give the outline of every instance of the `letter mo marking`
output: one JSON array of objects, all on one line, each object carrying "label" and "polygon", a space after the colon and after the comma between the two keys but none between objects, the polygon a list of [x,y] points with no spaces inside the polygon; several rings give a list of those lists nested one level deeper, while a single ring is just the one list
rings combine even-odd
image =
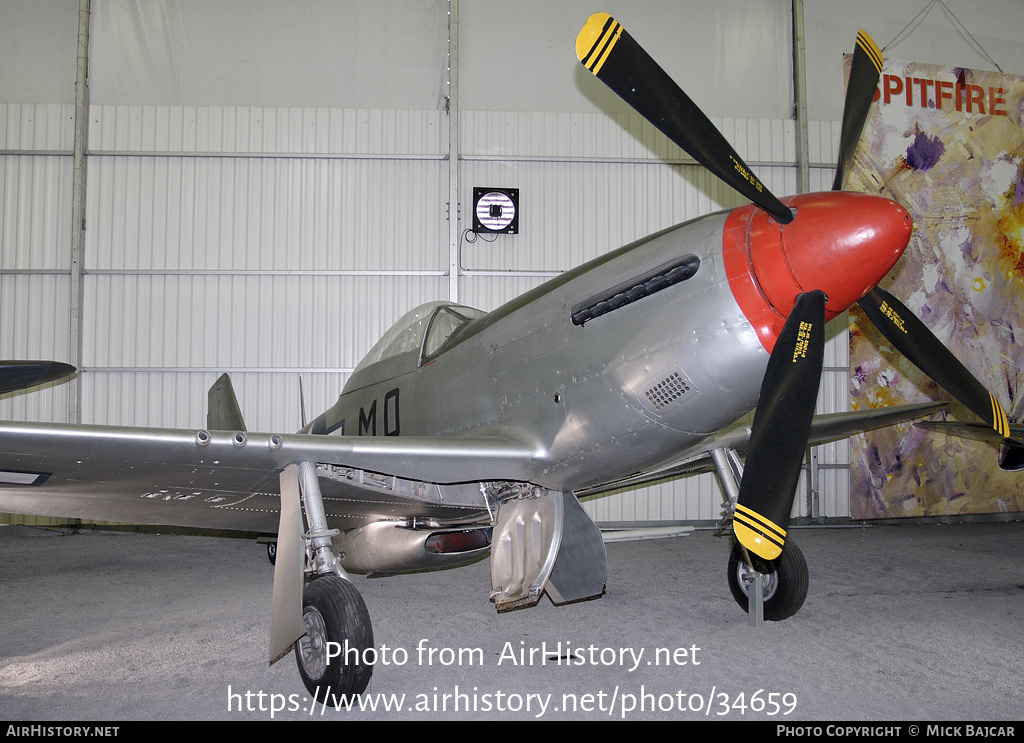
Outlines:
[{"label": "letter mo marking", "polygon": [[[399,388],[395,388],[385,393],[382,401],[383,417],[383,426],[382,431],[384,436],[400,436],[400,415],[399,408],[400,392]],[[358,435],[364,435],[377,436],[377,406],[378,400],[374,399],[370,404],[368,409],[361,406],[359,410]]]}]

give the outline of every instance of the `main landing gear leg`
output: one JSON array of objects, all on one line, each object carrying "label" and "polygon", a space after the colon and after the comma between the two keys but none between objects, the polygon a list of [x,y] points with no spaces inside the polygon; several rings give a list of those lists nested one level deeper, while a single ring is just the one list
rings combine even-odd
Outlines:
[{"label": "main landing gear leg", "polygon": [[[297,467],[289,466],[281,475],[282,501],[275,580],[271,638],[271,662],[277,660],[294,644],[297,666],[306,688],[319,701],[324,702],[342,695],[354,696],[364,691],[370,680],[373,666],[365,662],[367,650],[373,647],[372,625],[365,604],[331,549],[331,538],[336,532],[328,528],[315,462],[305,462]],[[314,578],[304,589],[304,555],[312,567]],[[300,491],[309,531],[301,535]]]}]

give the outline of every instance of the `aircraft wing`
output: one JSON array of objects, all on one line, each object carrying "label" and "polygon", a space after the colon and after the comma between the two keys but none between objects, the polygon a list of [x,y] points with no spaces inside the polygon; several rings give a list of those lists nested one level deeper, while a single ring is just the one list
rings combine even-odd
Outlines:
[{"label": "aircraft wing", "polygon": [[[577,491],[576,495],[580,497],[597,494],[628,487],[634,487],[658,481],[714,471],[710,453],[716,449],[733,448],[742,453],[749,442],[752,427],[748,424],[734,427],[704,441],[697,447],[671,463],[651,471]],[[812,418],[807,446],[816,446],[874,429],[930,415],[946,407],[946,403],[924,403],[818,415]]]},{"label": "aircraft wing", "polygon": [[[359,437],[190,430],[0,422],[0,511],[38,515],[171,526],[275,533],[279,517],[279,474],[286,465],[309,461],[335,466],[339,471],[321,471],[321,487],[329,520],[333,525],[354,526],[369,520],[410,516],[462,521],[487,510],[483,501],[472,504],[446,504],[424,483],[447,483],[524,478],[537,453],[524,444],[504,438]],[[344,467],[408,480],[401,490],[389,486],[387,478],[365,478],[361,473],[346,477]]]}]

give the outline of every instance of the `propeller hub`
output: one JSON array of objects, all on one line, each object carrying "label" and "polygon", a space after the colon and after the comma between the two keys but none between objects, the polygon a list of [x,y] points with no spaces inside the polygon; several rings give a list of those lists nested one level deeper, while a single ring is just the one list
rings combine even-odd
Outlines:
[{"label": "propeller hub", "polygon": [[727,220],[723,237],[723,255],[730,286],[746,317],[754,324],[763,346],[770,352],[799,294],[820,289],[828,298],[825,315],[830,319],[840,314],[867,294],[893,267],[907,246],[913,230],[912,220],[906,210],[891,200],[867,194],[844,192],[826,192],[801,195],[782,200],[786,205],[796,210],[796,218],[784,226],[753,205],[734,209]]}]

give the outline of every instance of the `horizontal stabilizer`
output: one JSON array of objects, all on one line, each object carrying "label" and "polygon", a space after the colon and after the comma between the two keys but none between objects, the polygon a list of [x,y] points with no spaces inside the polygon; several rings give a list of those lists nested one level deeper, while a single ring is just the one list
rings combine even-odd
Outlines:
[{"label": "horizontal stabilizer", "polygon": [[24,389],[69,377],[77,371],[75,367],[65,363],[49,361],[0,361],[0,394]]},{"label": "horizontal stabilizer", "polygon": [[954,421],[929,421],[914,424],[918,427],[946,435],[975,440],[991,444],[1000,447],[998,461],[1001,468],[1010,471],[1018,471],[1024,469],[1024,425],[1017,423],[1008,425],[1008,436],[1002,437],[992,427],[986,424]]}]

